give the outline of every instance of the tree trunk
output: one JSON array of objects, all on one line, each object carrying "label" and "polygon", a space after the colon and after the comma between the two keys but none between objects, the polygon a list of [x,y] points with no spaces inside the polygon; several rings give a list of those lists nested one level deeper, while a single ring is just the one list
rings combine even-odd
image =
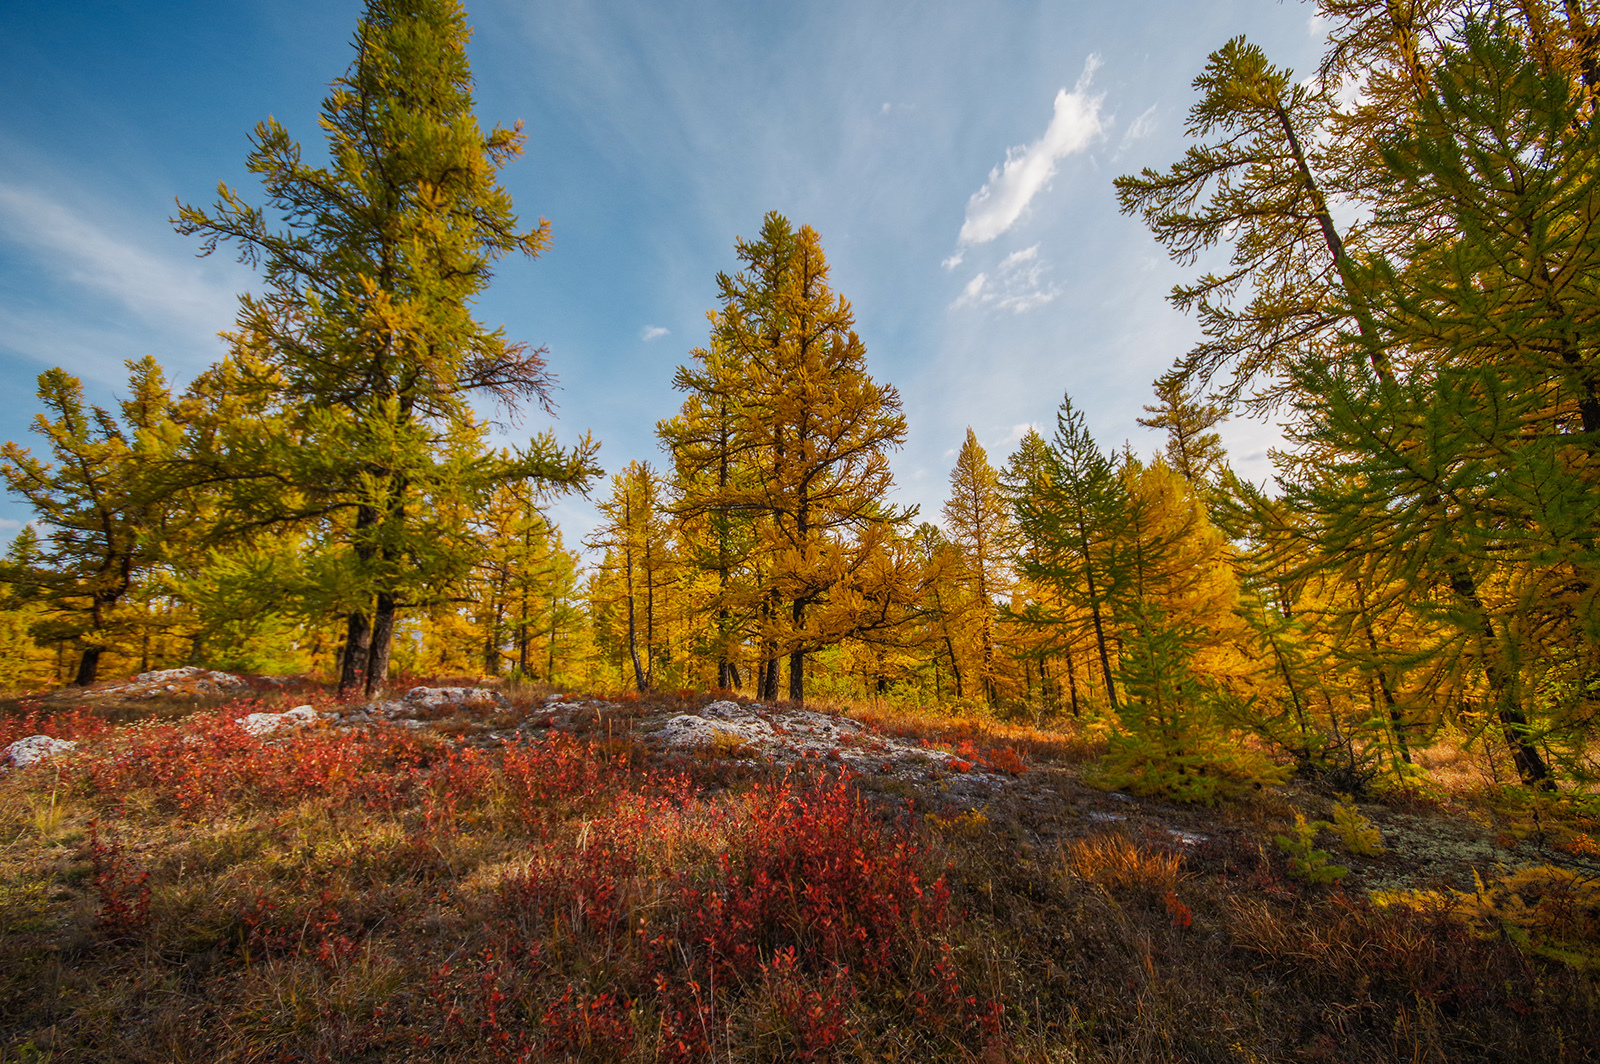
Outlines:
[{"label": "tree trunk", "polygon": [[370,629],[366,613],[360,609],[348,614],[345,646],[342,653],[338,694],[347,695],[362,685],[363,671],[370,653]]},{"label": "tree trunk", "polygon": [[1074,717],[1079,717],[1081,712],[1078,691],[1076,683],[1075,671],[1071,649],[1069,646],[1065,655],[1065,661],[1071,700],[1071,711]]},{"label": "tree trunk", "polygon": [[789,700],[798,705],[803,704],[804,696],[804,684],[805,652],[801,650],[794,650],[789,657]]},{"label": "tree trunk", "polygon": [[83,687],[95,683],[102,648],[98,646],[90,646],[84,648],[73,682],[71,686]]},{"label": "tree trunk", "polygon": [[1480,656],[1495,702],[1495,711],[1521,781],[1525,786],[1546,790],[1553,790],[1549,769],[1529,736],[1530,729],[1526,715],[1516,696],[1514,677],[1507,675],[1499,658],[1499,637],[1477,590],[1475,580],[1465,564],[1458,559],[1446,559],[1445,566],[1453,590],[1472,610],[1478,625],[1477,637]]},{"label": "tree trunk", "polygon": [[395,625],[396,602],[392,593],[380,591],[377,596],[365,684],[365,693],[368,698],[378,698],[388,677],[392,653],[392,643]]}]

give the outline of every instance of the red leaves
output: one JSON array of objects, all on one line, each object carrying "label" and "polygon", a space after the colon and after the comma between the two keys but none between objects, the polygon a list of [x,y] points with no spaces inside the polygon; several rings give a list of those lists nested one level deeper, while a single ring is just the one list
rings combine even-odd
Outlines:
[{"label": "red leaves", "polygon": [[120,841],[112,830],[103,830],[98,820],[91,820],[88,826],[94,885],[101,901],[99,916],[100,926],[111,939],[136,939],[150,922],[151,892],[147,884],[149,872],[137,868],[122,851]]}]

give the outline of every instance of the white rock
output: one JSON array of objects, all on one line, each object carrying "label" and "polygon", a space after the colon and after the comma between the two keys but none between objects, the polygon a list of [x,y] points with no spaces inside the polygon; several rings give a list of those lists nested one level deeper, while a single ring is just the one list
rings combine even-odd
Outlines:
[{"label": "white rock", "polygon": [[57,739],[43,734],[37,734],[17,740],[9,745],[0,756],[0,760],[19,768],[28,766],[66,752],[76,749],[77,743],[73,741]]},{"label": "white rock", "polygon": [[149,672],[136,675],[132,681],[136,683],[162,685],[195,681],[208,682],[220,688],[229,689],[243,688],[248,686],[247,682],[237,675],[216,671],[207,670],[193,666],[185,666],[176,668]]},{"label": "white rock", "polygon": [[432,688],[420,686],[409,690],[405,696],[407,706],[413,708],[432,709],[460,705],[480,705],[487,703],[502,707],[507,706],[507,700],[499,691],[484,687],[474,687]]},{"label": "white rock", "polygon": [[125,684],[108,687],[104,691],[134,698],[146,698],[169,694],[205,694],[222,693],[248,688],[248,683],[240,677],[229,673],[207,670],[192,665],[177,668],[141,673]]},{"label": "white rock", "polygon": [[657,733],[661,741],[669,746],[706,746],[733,738],[740,742],[759,743],[773,739],[774,733],[769,725],[757,719],[713,721],[701,716],[685,714],[668,719]]},{"label": "white rock", "polygon": [[259,737],[270,735],[289,727],[299,727],[314,723],[322,718],[311,705],[303,705],[281,713],[269,713],[261,712],[249,714],[239,719],[240,726],[248,734]]}]

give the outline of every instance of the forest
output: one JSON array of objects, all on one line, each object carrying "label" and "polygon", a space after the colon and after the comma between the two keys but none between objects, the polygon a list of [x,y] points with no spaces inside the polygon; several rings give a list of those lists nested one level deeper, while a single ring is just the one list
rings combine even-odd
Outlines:
[{"label": "forest", "polygon": [[[133,361],[116,405],[94,406],[68,366],[38,376],[34,438],[4,444],[0,474],[34,512],[0,562],[0,1061],[893,1061],[1593,1061],[1600,1030],[1600,806],[1595,797],[1600,663],[1600,14],[1580,0],[1319,0],[1329,35],[1319,69],[1295,73],[1240,36],[1209,53],[1195,82],[1182,158],[1114,179],[1116,199],[1191,276],[1169,296],[1202,336],[1156,380],[1140,425],[1166,434],[1159,454],[1105,446],[1068,389],[1051,426],[992,456],[968,428],[937,515],[897,503],[891,463],[909,432],[899,391],[871,374],[852,302],[833,287],[822,233],[772,210],[731,247],[704,336],[671,375],[681,405],[660,411],[657,454],[603,469],[599,440],[498,445],[507,427],[554,412],[551,353],[476,316],[497,264],[546,251],[553,227],[519,218],[499,174],[525,147],[523,128],[479,125],[466,14],[457,0],[365,0],[348,69],[330,83],[314,148],[268,118],[250,136],[258,192],[221,184],[211,205],[179,204],[171,223],[203,255],[232,254],[257,271],[215,365],[178,386],[154,357]],[[1283,426],[1269,484],[1238,475],[1217,429],[1235,416]],[[572,493],[595,500],[599,526],[571,543],[550,515]]]},{"label": "forest", "polygon": [[[252,134],[264,205],[223,186],[213,207],[182,205],[173,223],[206,253],[226,248],[259,267],[263,288],[242,296],[225,358],[177,393],[153,358],[132,364],[120,410],[89,406],[65,367],[39,377],[36,440],[5,445],[5,483],[35,510],[1,568],[0,683],[23,689],[188,664],[334,678],[341,691],[377,692],[394,674],[507,676],[578,688],[732,689],[764,699],[869,697],[1035,720],[1103,719],[1117,735],[1115,778],[1201,797],[1274,774],[1245,749],[1352,781],[1407,778],[1415,749],[1449,736],[1529,787],[1588,782],[1599,684],[1595,464],[1600,402],[1594,347],[1596,41],[1581,8],[1374,5],[1324,4],[1336,23],[1321,70],[1301,81],[1242,38],[1213,52],[1197,80],[1183,159],[1115,180],[1118,198],[1179,261],[1207,267],[1170,297],[1202,325],[1204,340],[1157,380],[1144,424],[1167,432],[1164,454],[1103,449],[1068,394],[1051,433],[1030,433],[1011,456],[988,456],[969,430],[939,516],[895,507],[889,459],[907,433],[896,388],[871,377],[848,299],[832,290],[821,235],[774,213],[733,249],[738,267],[718,276],[708,335],[672,378],[684,401],[657,424],[661,454],[604,476],[593,440],[563,451],[547,433],[511,450],[487,445],[495,419],[550,401],[544,352],[474,320],[473,302],[504,255],[538,256],[550,226],[523,228],[495,174],[522,149],[520,129],[478,127],[462,29],[447,19],[402,39],[376,13],[357,37],[359,59],[324,102],[327,165],[314,166],[274,120]],[[1235,477],[1212,427],[1247,413],[1280,420],[1288,436],[1269,486]],[[603,514],[589,566],[545,514],[553,496],[593,491]]]}]

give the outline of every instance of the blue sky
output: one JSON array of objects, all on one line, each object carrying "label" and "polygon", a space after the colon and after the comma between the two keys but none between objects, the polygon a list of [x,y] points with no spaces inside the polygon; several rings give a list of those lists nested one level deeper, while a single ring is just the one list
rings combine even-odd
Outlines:
[{"label": "blue sky", "polygon": [[[1209,52],[1240,32],[1303,75],[1314,67],[1321,44],[1310,4],[1253,0],[1109,4],[915,0],[773,3],[744,0],[478,0],[470,5],[479,118],[487,125],[524,121],[528,150],[502,174],[522,215],[552,221],[554,245],[540,260],[505,264],[479,310],[516,339],[544,345],[561,384],[556,432],[567,441],[593,430],[608,471],[636,458],[661,462],[653,425],[678,407],[670,376],[704,338],[717,270],[735,270],[734,237],[754,234],[768,209],[818,229],[839,291],[852,301],[873,376],[900,388],[910,435],[894,461],[899,498],[936,520],[957,450],[969,424],[1000,466],[1027,424],[1049,427],[1063,393],[1070,392],[1102,446],[1154,451],[1161,440],[1135,423],[1156,376],[1195,341],[1194,325],[1167,306],[1165,293],[1188,272],[1171,265],[1137,219],[1118,216],[1111,179],[1179,158],[1192,81]],[[208,204],[220,179],[261,200],[243,165],[254,123],[273,114],[313,153],[321,149],[315,118],[328,82],[344,70],[361,4],[347,0],[252,0],[150,3],[7,0],[0,2],[0,382],[0,438],[30,444],[36,374],[56,364],[81,377],[92,401],[112,403],[126,379],[123,360],[153,354],[180,386],[223,353],[217,338],[256,276],[224,254],[205,259],[167,224],[176,200]],[[1243,421],[1225,432],[1236,467],[1264,479],[1272,427]],[[593,509],[579,498],[555,505],[571,546],[590,528]],[[0,537],[31,516],[18,498],[0,500]],[[524,435],[548,424],[536,410],[524,420]]]}]

